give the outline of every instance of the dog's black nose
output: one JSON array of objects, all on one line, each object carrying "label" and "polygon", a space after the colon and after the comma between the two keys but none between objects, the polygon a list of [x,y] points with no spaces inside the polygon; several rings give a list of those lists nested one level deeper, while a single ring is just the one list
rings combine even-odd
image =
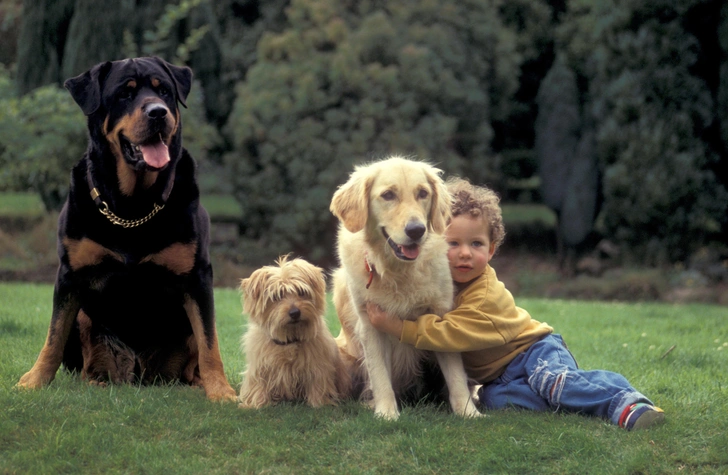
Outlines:
[{"label": "dog's black nose", "polygon": [[296,321],[300,319],[301,313],[300,309],[299,309],[295,307],[289,310],[289,316],[292,320]]},{"label": "dog's black nose", "polygon": [[417,222],[409,222],[405,228],[405,233],[410,239],[414,240],[418,240],[424,235],[426,228],[424,224]]},{"label": "dog's black nose", "polygon": [[157,103],[151,103],[146,108],[146,112],[147,116],[151,119],[160,119],[164,118],[167,114],[168,110],[164,105]]}]

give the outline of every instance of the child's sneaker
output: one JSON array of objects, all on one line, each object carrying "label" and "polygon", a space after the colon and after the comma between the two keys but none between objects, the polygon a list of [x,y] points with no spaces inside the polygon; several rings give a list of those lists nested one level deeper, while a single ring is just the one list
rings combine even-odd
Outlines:
[{"label": "child's sneaker", "polygon": [[623,412],[619,420],[619,426],[629,431],[644,429],[650,427],[663,421],[665,417],[664,411],[658,407],[645,403],[636,403],[627,407]]}]

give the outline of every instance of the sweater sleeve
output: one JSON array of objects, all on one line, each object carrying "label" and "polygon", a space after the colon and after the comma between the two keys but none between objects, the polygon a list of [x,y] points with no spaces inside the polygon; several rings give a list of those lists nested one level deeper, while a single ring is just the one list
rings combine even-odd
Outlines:
[{"label": "sweater sleeve", "polygon": [[532,320],[528,312],[516,306],[512,296],[497,278],[492,270],[488,270],[456,299],[456,308],[442,317],[432,314],[421,315],[416,321],[405,321],[400,339],[403,343],[411,344],[419,349],[446,352],[465,352],[483,350],[502,346],[518,338],[522,331],[531,325]]},{"label": "sweater sleeve", "polygon": [[462,352],[480,350],[503,345],[507,341],[492,320],[468,306],[460,306],[442,317],[432,314],[423,315],[415,321],[405,321],[400,341],[414,346],[419,349],[446,352]]}]

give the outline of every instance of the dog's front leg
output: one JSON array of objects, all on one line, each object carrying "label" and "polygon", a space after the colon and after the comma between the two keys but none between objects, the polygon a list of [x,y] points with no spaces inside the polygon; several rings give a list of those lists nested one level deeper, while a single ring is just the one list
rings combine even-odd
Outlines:
[{"label": "dog's front leg", "polygon": [[17,385],[18,387],[32,389],[39,388],[50,383],[54,378],[63,358],[65,346],[72,327],[80,309],[80,302],[77,297],[77,293],[70,284],[61,282],[67,282],[67,278],[62,278],[62,274],[67,271],[61,266],[54,292],[52,317],[46,341],[33,367],[21,377]]},{"label": "dog's front leg", "polygon": [[377,331],[369,322],[362,319],[359,326],[364,354],[364,361],[369,377],[370,384],[374,400],[375,415],[388,420],[396,420],[400,416],[392,383],[392,348],[387,335]]},{"label": "dog's front leg", "polygon": [[209,400],[222,400],[236,401],[237,397],[235,392],[226,379],[219,349],[215,325],[214,309],[211,292],[203,292],[198,295],[196,300],[189,295],[185,296],[184,307],[193,330],[199,353],[198,359],[201,381]]},{"label": "dog's front leg", "polygon": [[449,398],[453,412],[464,417],[479,417],[484,416],[476,408],[471,396],[467,380],[467,376],[464,369],[461,354],[449,352],[437,352],[436,356],[442,372],[445,378],[449,394]]}]

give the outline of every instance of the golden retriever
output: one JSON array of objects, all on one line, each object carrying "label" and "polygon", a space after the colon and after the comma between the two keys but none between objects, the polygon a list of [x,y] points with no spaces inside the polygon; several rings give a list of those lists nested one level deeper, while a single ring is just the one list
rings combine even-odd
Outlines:
[{"label": "golden retriever", "polygon": [[[373,397],[372,404],[376,415],[391,420],[399,418],[397,397],[416,382],[421,373],[421,363],[427,352],[419,350],[377,330],[370,323],[366,313],[366,301],[376,303],[393,318],[412,320],[425,313],[444,314],[452,308],[453,286],[446,255],[447,247],[443,235],[450,213],[450,197],[440,177],[440,171],[429,164],[397,157],[387,159],[356,168],[347,182],[338,188],[333,197],[329,210],[341,221],[338,234],[338,253],[341,266],[334,274],[334,302],[342,327],[337,343],[360,391],[367,382]],[[460,353],[436,353],[437,359],[448,385],[450,402],[454,412],[467,417],[480,416],[472,402]]]}]

